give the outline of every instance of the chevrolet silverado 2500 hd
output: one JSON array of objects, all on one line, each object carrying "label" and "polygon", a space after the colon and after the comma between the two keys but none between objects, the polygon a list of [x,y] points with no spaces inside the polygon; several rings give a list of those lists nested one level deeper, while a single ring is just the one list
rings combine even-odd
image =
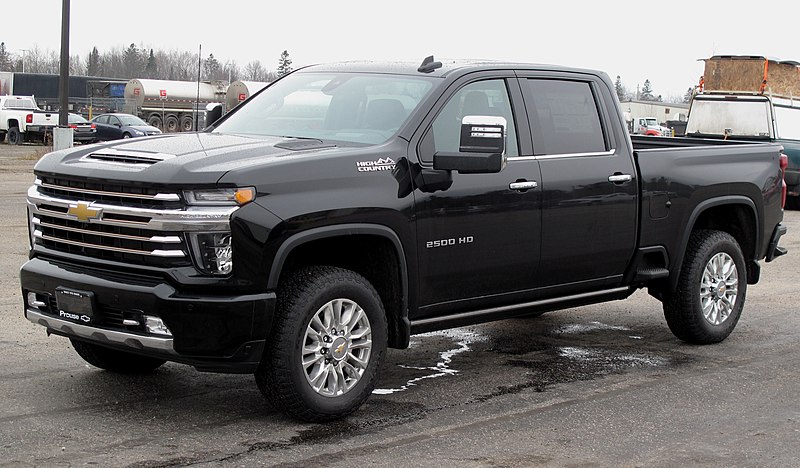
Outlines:
[{"label": "chevrolet silverado 2500 hd", "polygon": [[678,339],[699,344],[720,342],[732,332],[742,312],[748,285],[759,281],[760,263],[786,253],[780,246],[785,159],[778,144],[629,137],[608,76],[591,70],[521,64],[436,62],[429,58],[422,65],[354,63],[305,67],[281,78],[208,128],[197,134],[165,135],[54,152],[36,163],[34,184],[28,191],[31,252],[20,273],[26,318],[53,334],[68,337],[79,355],[94,366],[117,372],[148,372],[168,361],[188,364],[202,371],[254,373],[258,387],[277,407],[303,420],[320,421],[343,417],[357,409],[373,390],[387,347],[406,348],[411,334],[624,298],[643,287],[662,302],[667,323]]}]

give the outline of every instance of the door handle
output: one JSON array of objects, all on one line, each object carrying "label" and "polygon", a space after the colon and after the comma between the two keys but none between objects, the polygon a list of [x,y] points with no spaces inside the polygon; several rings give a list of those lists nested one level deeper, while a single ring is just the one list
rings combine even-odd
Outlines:
[{"label": "door handle", "polygon": [[630,182],[632,180],[632,176],[629,174],[624,174],[616,173],[608,177],[608,181],[617,184],[626,182]]},{"label": "door handle", "polygon": [[533,189],[538,187],[538,183],[535,181],[516,181],[518,182],[513,182],[509,184],[509,189],[517,191],[523,191]]}]

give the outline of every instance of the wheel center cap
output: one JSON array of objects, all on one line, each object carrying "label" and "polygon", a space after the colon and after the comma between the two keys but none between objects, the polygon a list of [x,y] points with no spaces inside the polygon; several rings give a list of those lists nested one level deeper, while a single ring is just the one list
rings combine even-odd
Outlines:
[{"label": "wheel center cap", "polygon": [[346,354],[348,350],[348,340],[343,337],[337,337],[333,342],[330,348],[331,356],[337,360],[341,360]]},{"label": "wheel center cap", "polygon": [[723,281],[717,285],[716,292],[716,294],[718,298],[723,298],[725,295],[727,288],[726,290],[726,285]]}]

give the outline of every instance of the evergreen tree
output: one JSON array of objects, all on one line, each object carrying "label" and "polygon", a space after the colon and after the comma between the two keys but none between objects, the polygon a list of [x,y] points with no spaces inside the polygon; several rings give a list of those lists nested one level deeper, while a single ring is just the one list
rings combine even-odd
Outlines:
[{"label": "evergreen tree", "polygon": [[124,51],[123,58],[123,70],[125,78],[136,78],[141,76],[143,67],[142,62],[141,55],[134,43],[131,43],[129,47]]},{"label": "evergreen tree", "polygon": [[615,90],[619,101],[624,101],[627,97],[627,93],[619,75],[616,76],[615,85]]},{"label": "evergreen tree", "polygon": [[0,71],[5,71],[7,72],[12,71],[13,65],[10,55],[7,51],[4,42],[0,42]]},{"label": "evergreen tree", "polygon": [[93,47],[92,51],[89,55],[87,59],[87,63],[86,67],[88,76],[102,76],[102,71],[101,66],[100,55],[97,48]]},{"label": "evergreen tree", "polygon": [[154,55],[153,49],[151,47],[145,68],[144,72],[146,77],[152,79],[157,78],[158,74],[158,69],[156,59]]},{"label": "evergreen tree", "polygon": [[292,61],[289,55],[287,50],[284,50],[281,55],[279,61],[277,72],[278,77],[281,77],[291,72],[293,67],[291,67]]},{"label": "evergreen tree", "polygon": [[214,80],[219,78],[220,66],[218,60],[211,53],[208,58],[204,62],[203,66],[205,79],[210,80]]},{"label": "evergreen tree", "polygon": [[654,96],[650,80],[646,79],[642,88],[639,99],[645,101],[655,101],[658,99]]}]

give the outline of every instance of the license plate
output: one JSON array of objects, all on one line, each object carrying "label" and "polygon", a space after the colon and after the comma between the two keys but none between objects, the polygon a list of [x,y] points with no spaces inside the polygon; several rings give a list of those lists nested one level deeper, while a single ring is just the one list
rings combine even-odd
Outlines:
[{"label": "license plate", "polygon": [[76,290],[60,287],[55,290],[59,317],[83,323],[90,323],[94,320],[93,311],[93,302],[94,296],[93,292]]}]

